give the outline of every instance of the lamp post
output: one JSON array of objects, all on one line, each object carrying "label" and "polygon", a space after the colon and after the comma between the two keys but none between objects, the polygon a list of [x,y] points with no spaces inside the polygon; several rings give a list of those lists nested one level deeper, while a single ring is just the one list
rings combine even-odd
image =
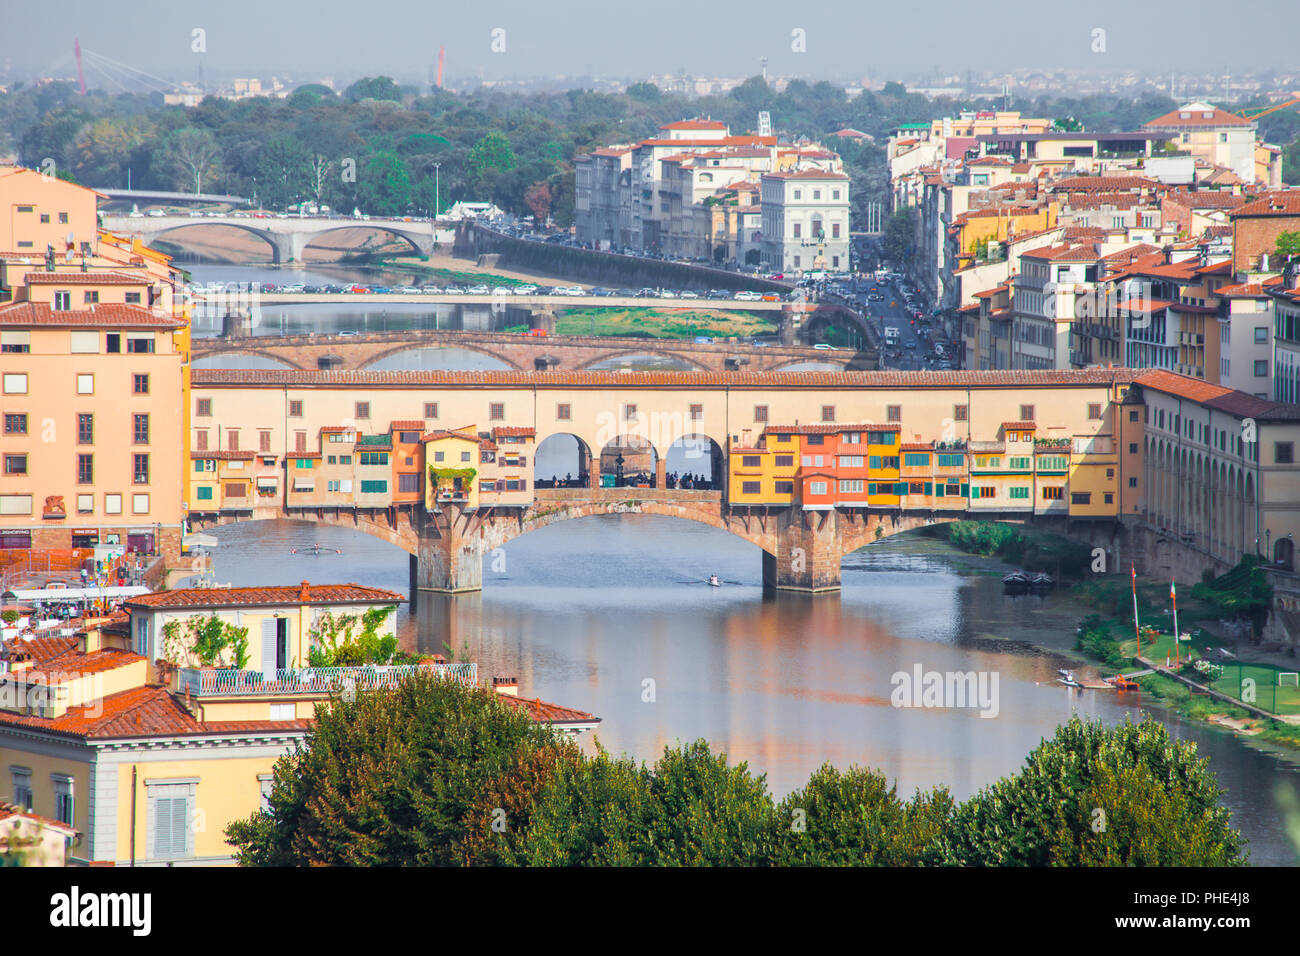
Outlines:
[{"label": "lamp post", "polygon": [[435,172],[435,202],[434,219],[435,229],[440,213],[440,162],[434,162]]}]

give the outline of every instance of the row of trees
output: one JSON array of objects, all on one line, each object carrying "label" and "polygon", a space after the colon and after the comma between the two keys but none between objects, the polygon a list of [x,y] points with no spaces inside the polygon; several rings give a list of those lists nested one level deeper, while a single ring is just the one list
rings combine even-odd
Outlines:
[{"label": "row of trees", "polygon": [[600,751],[593,759],[486,691],[430,677],[321,707],[304,747],[278,762],[268,811],[230,825],[226,833],[243,865],[999,865],[1232,865],[1246,862],[1243,842],[1219,801],[1221,791],[1193,744],[1173,740],[1163,726],[1149,719],[1110,729],[1074,718],[1030,754],[1022,770],[958,804],[943,787],[902,799],[881,773],[855,767],[843,772],[825,764],[799,791],[773,801],[763,778],[711,751],[704,741],[666,750],[652,767]]},{"label": "row of trees", "polygon": [[[844,126],[862,130],[875,141],[829,141],[842,155],[853,182],[854,223],[864,223],[866,204],[886,200],[888,184],[882,144],[897,123],[922,121],[990,105],[986,99],[928,99],[895,83],[851,97],[838,85],[794,80],[779,93],[757,76],[726,93],[697,99],[667,94],[648,82],[635,84],[619,95],[578,89],[555,93],[513,93],[481,89],[460,95],[439,89],[425,95],[383,76],[359,80],[340,94],[318,84],[300,87],[284,100],[207,98],[194,108],[163,107],[156,96],[92,92],[82,97],[68,82],[16,88],[0,96],[0,154],[13,149],[30,167],[53,161],[61,171],[88,185],[214,191],[253,197],[273,208],[305,200],[378,214],[426,213],[457,200],[489,200],[512,212],[573,221],[573,157],[596,146],[631,142],[655,134],[661,125],[688,116],[709,115],[741,133],[755,128],[759,111],[768,111],[783,137],[821,139]],[[1060,116],[1090,129],[1129,129],[1172,108],[1174,102],[1158,95],[1138,99],[1092,96],[1079,98],[1042,98],[1014,104],[1029,115]],[[1283,110],[1264,120],[1283,143],[1295,138],[1292,115]]]}]

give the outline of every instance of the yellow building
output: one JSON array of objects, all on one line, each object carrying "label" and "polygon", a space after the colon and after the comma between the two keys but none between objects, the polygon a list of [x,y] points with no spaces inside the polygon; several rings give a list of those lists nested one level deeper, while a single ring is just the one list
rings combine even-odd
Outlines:
[{"label": "yellow building", "polygon": [[[116,865],[196,865],[229,862],[231,850],[223,834],[228,823],[253,815],[268,800],[276,761],[305,738],[318,703],[332,695],[389,686],[420,669],[435,668],[450,678],[477,684],[474,663],[307,667],[310,649],[368,610],[395,606],[403,597],[393,592],[354,585],[308,585],[293,587],[176,590],[143,595],[129,601],[127,613],[93,622],[76,635],[9,641],[0,655],[0,767],[16,803],[86,836],[74,849],[74,862]],[[599,720],[587,713],[517,696],[517,684],[507,680],[498,687],[503,702],[562,732],[577,733],[593,728]],[[210,667],[197,658],[192,626],[216,616],[230,641]],[[246,642],[244,667],[237,666],[241,639]],[[392,633],[391,614],[380,626],[380,633]]]},{"label": "yellow building", "polygon": [[475,509],[479,506],[480,494],[479,472],[481,464],[480,447],[484,441],[474,431],[472,425],[460,429],[433,431],[423,436],[428,475],[425,485],[425,508],[430,511],[439,510],[440,503],[454,503],[468,509]]}]

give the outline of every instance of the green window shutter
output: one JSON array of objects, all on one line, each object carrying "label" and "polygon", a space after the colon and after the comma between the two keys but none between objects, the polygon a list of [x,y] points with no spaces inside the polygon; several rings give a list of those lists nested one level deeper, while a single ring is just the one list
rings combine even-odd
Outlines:
[{"label": "green window shutter", "polygon": [[961,496],[969,498],[969,489],[970,487],[968,483],[964,483],[960,485],[961,489]]},{"label": "green window shutter", "polygon": [[894,484],[894,494],[899,495],[904,495],[908,494],[908,483],[904,482],[899,482]]},{"label": "green window shutter", "polygon": [[932,482],[924,482],[924,493],[927,495],[933,495],[933,487],[934,487]]}]

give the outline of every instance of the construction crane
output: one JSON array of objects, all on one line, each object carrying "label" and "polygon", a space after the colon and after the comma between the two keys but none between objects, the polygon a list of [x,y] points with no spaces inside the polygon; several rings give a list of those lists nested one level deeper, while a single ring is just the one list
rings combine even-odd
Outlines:
[{"label": "construction crane", "polygon": [[1300,97],[1296,97],[1287,101],[1270,106],[1262,107],[1251,107],[1238,110],[1233,114],[1249,120],[1257,120],[1274,112],[1279,111],[1295,104],[1300,104]]},{"label": "construction crane", "polygon": [[81,49],[79,43],[79,38],[74,38],[74,50],[77,67],[80,86],[80,93],[83,97],[86,93],[86,86],[82,63]]}]

